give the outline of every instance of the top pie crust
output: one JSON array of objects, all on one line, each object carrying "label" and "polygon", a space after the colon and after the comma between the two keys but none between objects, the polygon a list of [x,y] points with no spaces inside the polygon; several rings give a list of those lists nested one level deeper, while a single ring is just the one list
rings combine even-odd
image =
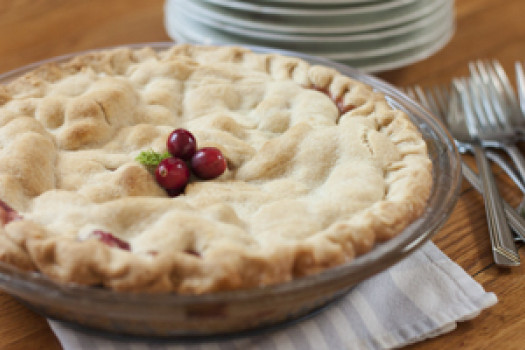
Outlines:
[{"label": "top pie crust", "polygon": [[[25,269],[37,270],[56,280],[133,291],[199,293],[255,287],[283,282],[347,262],[373,248],[375,243],[391,239],[422,213],[432,187],[431,164],[422,136],[403,111],[393,110],[379,92],[328,67],[311,65],[300,59],[271,54],[257,54],[243,48],[179,45],[160,52],[147,48],[136,50],[124,48],[81,55],[66,63],[44,65],[0,88],[0,220],[0,260]],[[171,199],[156,183],[154,177],[134,159],[142,149],[164,151],[167,134],[180,126],[194,133],[200,146],[215,146],[222,150],[229,168],[215,181],[192,180],[182,195]],[[107,231],[130,244],[131,251],[110,247],[90,235],[95,230]]]}]

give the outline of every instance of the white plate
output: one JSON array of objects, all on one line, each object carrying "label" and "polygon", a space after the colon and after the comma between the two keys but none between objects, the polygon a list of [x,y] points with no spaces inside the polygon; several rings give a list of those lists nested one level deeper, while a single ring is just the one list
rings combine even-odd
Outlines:
[{"label": "white plate", "polygon": [[361,59],[368,59],[380,56],[388,56],[434,42],[442,37],[454,27],[454,22],[451,17],[447,17],[443,21],[435,23],[435,25],[424,29],[418,32],[412,33],[395,38],[396,39],[387,40],[388,44],[375,46],[372,48],[363,48],[352,51],[326,52],[321,54],[324,57],[333,60],[339,61]]},{"label": "white plate", "polygon": [[374,3],[383,2],[389,0],[320,0],[322,1],[316,0],[246,0],[245,2],[249,3],[277,4],[285,4],[284,6],[319,6],[321,7],[327,5],[342,5],[353,4]]},{"label": "white plate", "polygon": [[[434,41],[422,45],[407,49],[397,53],[385,55],[364,59],[354,59],[340,60],[339,62],[358,69],[365,72],[374,73],[399,68],[417,62],[426,58],[438,51],[449,42],[453,35],[455,28],[453,27],[447,29],[444,33]],[[174,22],[167,22],[166,28],[170,36],[179,43],[193,43],[209,45],[214,43],[209,40],[197,42],[174,26]]]},{"label": "white plate", "polygon": [[391,10],[371,13],[335,16],[315,16],[307,18],[298,17],[299,19],[291,17],[256,15],[248,15],[244,13],[234,13],[223,9],[214,11],[206,8],[191,0],[167,0],[167,9],[177,9],[211,21],[216,21],[216,26],[230,26],[264,31],[268,32],[314,34],[331,34],[346,33],[346,34],[383,28],[401,24],[418,19],[431,13],[443,5],[445,0],[418,0]]},{"label": "white plate", "polygon": [[338,6],[327,6],[323,1],[323,6],[315,9],[296,6],[294,7],[286,6],[276,7],[261,3],[255,4],[247,2],[231,0],[190,0],[193,2],[201,5],[211,10],[222,9],[226,11],[230,10],[241,12],[253,12],[257,14],[269,14],[285,16],[295,16],[318,17],[365,14],[376,13],[384,11],[388,11],[421,0],[397,0],[369,2],[362,4],[356,4],[342,3]]},{"label": "white plate", "polygon": [[[244,0],[243,3],[261,5],[287,6],[288,7],[315,7],[338,6],[346,6],[350,5],[355,6],[359,6],[364,4],[379,3],[384,2],[390,0],[320,0],[322,1],[316,0]],[[224,6],[228,6],[230,2],[229,0],[217,0],[213,2],[224,4]],[[231,0],[232,3],[239,3],[242,1],[235,1]]]},{"label": "white plate", "polygon": [[398,53],[393,55],[389,55],[373,59],[359,60],[343,60],[339,62],[352,67],[355,67],[364,72],[375,73],[395,69],[412,64],[427,58],[441,49],[447,44],[454,35],[455,27],[451,28],[439,38],[436,41]]},{"label": "white plate", "polygon": [[417,47],[436,40],[453,27],[452,5],[450,0],[447,0],[449,4],[442,15],[425,27],[411,32],[379,40],[348,42],[344,44],[329,42],[310,42],[294,43],[264,40],[260,38],[251,38],[225,33],[191,21],[190,17],[184,12],[171,16],[173,23],[171,27],[185,38],[193,43],[208,44],[233,44],[267,46],[298,51],[313,55],[319,55],[334,60],[353,60],[377,57],[396,53]]},{"label": "white plate", "polygon": [[[184,42],[202,44],[231,44],[269,46],[299,51],[323,57],[335,59],[342,63],[355,67],[367,72],[377,72],[401,67],[418,61],[428,57],[443,47],[450,39],[454,32],[454,0],[444,0],[434,1],[425,7],[427,14],[421,18],[397,26],[369,32],[344,35],[310,36],[303,36],[284,33],[269,33],[258,30],[259,36],[253,36],[258,31],[237,27],[237,35],[226,32],[224,27],[213,29],[206,25],[208,18],[202,23],[198,22],[185,11],[185,7],[180,8],[180,2],[175,0],[166,0],[165,23],[168,34],[178,42]],[[309,50],[305,49],[308,43],[313,43]],[[278,40],[279,36],[287,40]],[[234,25],[227,27],[235,29]],[[299,40],[290,40],[292,37]],[[330,48],[330,44],[336,45]],[[250,35],[245,35],[247,31]]]},{"label": "white plate", "polygon": [[[338,61],[370,59],[392,55],[424,45],[438,40],[453,28],[453,20],[439,22],[437,26],[429,28],[419,33],[410,37],[401,37],[393,41],[388,45],[379,46],[367,49],[367,50],[356,48],[350,51],[345,46],[345,50],[335,51],[309,50],[299,45],[271,45],[274,47],[284,49],[291,49],[306,53],[306,54],[322,56],[329,59]],[[231,37],[223,38],[219,36],[210,36],[206,32],[195,30],[195,28],[188,30],[188,26],[184,26],[184,21],[182,18],[176,23],[182,26],[175,26],[174,30],[178,33],[178,39],[184,38],[184,40],[192,43],[210,45],[231,44],[264,46],[265,42],[255,42],[252,40],[235,39]]]},{"label": "white plate", "polygon": [[[267,45],[273,46],[273,42],[283,44],[288,43],[296,43],[316,45],[322,45],[335,43],[342,45],[359,42],[362,43],[371,43],[371,45],[377,45],[376,41],[395,37],[424,29],[430,26],[433,26],[436,21],[444,19],[453,15],[453,0],[447,0],[442,3],[442,6],[426,16],[416,20],[401,24],[400,26],[388,27],[377,31],[338,35],[302,35],[283,33],[268,32],[229,25],[220,25],[215,21],[205,17],[199,16],[189,12],[184,12],[184,17],[188,19],[184,22],[188,25],[188,20],[191,20],[190,26],[199,28],[205,26],[216,31],[222,32],[226,35],[240,36],[253,39],[259,41],[267,41]],[[178,18],[182,17],[175,13],[174,17]]]}]

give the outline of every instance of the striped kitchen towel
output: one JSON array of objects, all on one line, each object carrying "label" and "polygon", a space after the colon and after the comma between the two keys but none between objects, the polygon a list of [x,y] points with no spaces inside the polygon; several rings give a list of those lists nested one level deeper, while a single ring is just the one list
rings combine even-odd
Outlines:
[{"label": "striped kitchen towel", "polygon": [[103,335],[70,327],[65,323],[49,320],[51,326],[65,350],[128,350],[158,349],[163,350],[224,350],[235,349],[244,350],[261,349],[289,350],[358,349],[388,349],[397,348],[451,331],[455,328],[457,323],[475,317],[482,310],[495,304],[498,300],[493,293],[487,292],[462,269],[445,255],[432,243],[428,242],[420,249],[407,258],[385,271],[356,286],[351,292],[313,317],[268,332],[246,337],[217,341],[187,343],[174,340],[151,340]]}]

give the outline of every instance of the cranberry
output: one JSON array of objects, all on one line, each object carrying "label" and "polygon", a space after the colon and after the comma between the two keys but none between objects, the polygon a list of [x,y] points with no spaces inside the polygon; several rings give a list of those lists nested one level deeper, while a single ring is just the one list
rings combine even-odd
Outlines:
[{"label": "cranberry", "polygon": [[167,193],[170,197],[175,197],[183,193],[185,188],[186,187],[182,187],[182,188],[169,189],[165,189]]},{"label": "cranberry", "polygon": [[184,188],[188,182],[190,176],[190,172],[188,167],[185,162],[181,159],[173,157],[164,159],[160,162],[155,171],[156,179],[160,186],[167,190],[175,192]]},{"label": "cranberry", "polygon": [[96,237],[102,242],[111,247],[116,247],[124,250],[128,250],[128,252],[131,248],[129,243],[122,240],[116,237],[110,233],[100,230],[96,230],[92,232],[92,235]]},{"label": "cranberry", "polygon": [[196,139],[192,133],[185,129],[175,129],[169,136],[167,140],[167,149],[169,153],[175,157],[180,158],[184,160],[190,160],[193,155],[195,154],[197,147]]},{"label": "cranberry", "polygon": [[195,175],[200,178],[206,180],[215,178],[221,175],[225,171],[226,167],[226,161],[220,150],[214,147],[205,147],[198,150],[192,158],[191,161],[191,167]]}]

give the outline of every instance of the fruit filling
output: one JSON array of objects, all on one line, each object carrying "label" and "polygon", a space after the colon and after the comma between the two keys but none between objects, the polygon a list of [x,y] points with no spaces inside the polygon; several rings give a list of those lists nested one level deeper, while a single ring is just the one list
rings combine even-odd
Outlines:
[{"label": "fruit filling", "polygon": [[338,97],[333,96],[327,89],[324,88],[314,87],[311,89],[313,89],[322,93],[328,96],[334,103],[338,109],[339,111],[339,115],[342,115],[349,111],[350,111],[356,108],[357,107],[351,104],[345,104],[343,100],[343,95],[342,95]]},{"label": "fruit filling", "polygon": [[4,202],[0,200],[0,222],[4,225],[5,225],[12,221],[22,219],[22,216],[21,216],[13,209]]},{"label": "fruit filling", "polygon": [[201,256],[202,255],[198,252],[192,249],[188,249],[184,250],[185,253],[193,256],[198,257],[200,258]]},{"label": "fruit filling", "polygon": [[100,230],[95,230],[92,232],[92,236],[96,237],[98,240],[102,242],[111,247],[114,247],[130,251],[131,249],[130,244],[116,237],[110,233]]}]

